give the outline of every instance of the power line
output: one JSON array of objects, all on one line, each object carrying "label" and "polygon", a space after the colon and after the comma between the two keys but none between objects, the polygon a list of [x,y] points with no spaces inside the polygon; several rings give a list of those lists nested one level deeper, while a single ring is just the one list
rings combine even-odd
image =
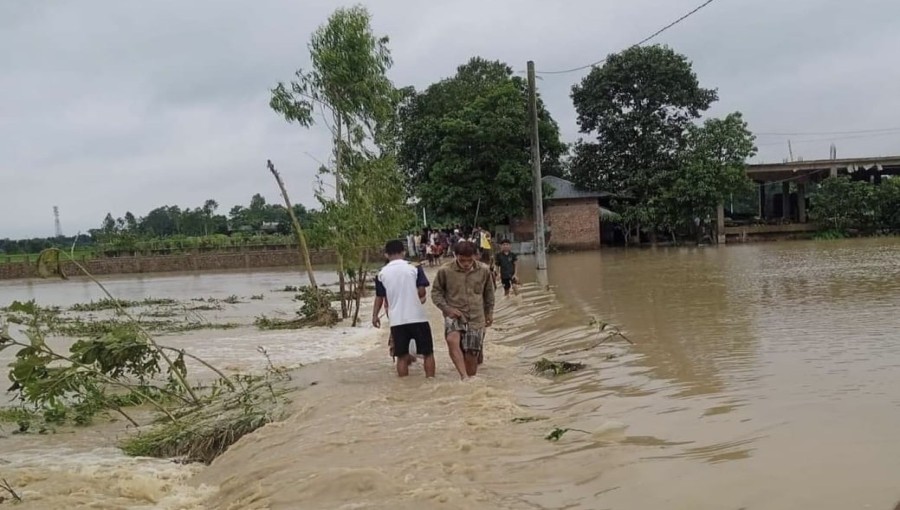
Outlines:
[{"label": "power line", "polygon": [[[714,0],[706,0],[705,2],[686,14],[628,48],[637,47],[655,38],[664,32],[675,26],[712,3]],[[574,72],[593,67],[603,63],[608,59],[604,58],[593,63],[569,69],[556,71],[536,71],[536,74],[564,74]]]},{"label": "power line", "polygon": [[812,136],[835,135],[848,135],[857,134],[878,133],[882,133],[900,131],[900,127],[894,127],[892,128],[885,128],[864,130],[846,131],[816,132],[795,132],[791,133],[783,132],[756,132],[755,135],[760,136]]}]

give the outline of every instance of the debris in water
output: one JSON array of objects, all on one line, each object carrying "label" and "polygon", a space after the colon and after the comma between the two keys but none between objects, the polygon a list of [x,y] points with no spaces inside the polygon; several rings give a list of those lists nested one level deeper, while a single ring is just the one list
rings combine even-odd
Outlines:
[{"label": "debris in water", "polygon": [[574,372],[582,369],[586,366],[581,363],[576,363],[564,361],[552,361],[542,357],[542,359],[533,363],[533,373],[538,374],[542,374],[550,372],[554,376],[558,376],[564,374]]},{"label": "debris in water", "polygon": [[567,432],[578,432],[591,435],[591,433],[587,431],[579,429],[569,428],[555,428],[549,433],[545,436],[546,440],[553,442],[559,441]]},{"label": "debris in water", "polygon": [[[2,489],[8,493],[10,497],[12,502],[17,503],[23,502],[21,498],[11,486],[5,478],[0,479],[0,489]],[[0,495],[0,504],[6,502],[6,498]]]},{"label": "debris in water", "polygon": [[525,416],[527,417],[517,417],[512,419],[511,422],[516,423],[526,423],[540,421],[548,419],[549,418],[545,417]]}]

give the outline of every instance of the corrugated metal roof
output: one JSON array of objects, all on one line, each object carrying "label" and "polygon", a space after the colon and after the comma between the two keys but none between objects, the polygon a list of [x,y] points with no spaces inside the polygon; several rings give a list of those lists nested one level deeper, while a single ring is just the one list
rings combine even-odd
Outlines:
[{"label": "corrugated metal roof", "polygon": [[542,178],[542,184],[551,186],[553,189],[549,199],[566,199],[589,198],[598,198],[610,196],[609,192],[595,192],[579,189],[573,182],[554,176],[546,176]]}]

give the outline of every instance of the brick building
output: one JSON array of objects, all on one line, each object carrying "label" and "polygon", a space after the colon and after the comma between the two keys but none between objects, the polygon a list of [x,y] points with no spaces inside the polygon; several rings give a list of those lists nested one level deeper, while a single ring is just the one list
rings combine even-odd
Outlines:
[{"label": "brick building", "polygon": [[[549,233],[547,242],[549,247],[566,250],[579,249],[598,249],[601,244],[601,212],[605,212],[600,205],[601,199],[608,198],[610,194],[603,192],[590,192],[579,189],[570,181],[554,176],[545,176],[542,180],[545,191],[549,190],[549,196],[545,201],[544,215]],[[517,240],[528,241],[533,239],[534,233],[533,220],[529,218],[522,218],[511,221],[510,230]]]}]

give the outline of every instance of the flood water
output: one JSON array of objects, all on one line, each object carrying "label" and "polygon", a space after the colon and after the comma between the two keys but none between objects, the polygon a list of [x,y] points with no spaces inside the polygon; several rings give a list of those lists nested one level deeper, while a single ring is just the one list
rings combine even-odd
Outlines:
[{"label": "flood water", "polygon": [[[485,363],[476,382],[455,381],[443,342],[436,342],[438,378],[426,382],[415,365],[410,378],[399,381],[392,373],[382,332],[363,327],[353,341],[329,338],[332,346],[357,345],[357,356],[305,367],[297,371],[293,415],[244,439],[207,468],[165,474],[166,483],[143,502],[144,508],[168,508],[175,495],[199,508],[372,509],[381,508],[514,509],[892,509],[900,499],[900,384],[900,239],[877,239],[818,242],[790,242],[718,247],[618,250],[550,256],[548,288],[529,282],[509,301],[498,297],[497,324],[488,334]],[[241,294],[273,289],[297,282],[298,277],[227,275],[225,282],[254,281],[241,291],[231,291],[237,283],[187,289],[191,282],[220,282],[221,275],[181,276],[122,283],[122,289],[141,287],[128,297],[209,294]],[[529,374],[530,363],[543,357],[585,363],[586,369],[553,380]],[[219,338],[221,347],[259,342],[258,333],[249,328],[182,340],[186,345]],[[21,282],[0,285],[2,300],[69,292],[69,281],[26,292]],[[262,302],[237,305],[231,316],[250,315],[265,307],[290,309],[289,302],[269,295]],[[615,338],[600,342],[594,318],[619,326],[634,345]],[[140,507],[119,492],[104,509]],[[544,439],[555,428],[569,429],[557,443]],[[528,259],[523,258],[523,280],[536,280]],[[433,330],[439,338],[440,318],[429,302]],[[221,363],[243,354],[220,349]],[[297,342],[285,339],[285,357]],[[53,448],[65,448],[65,438],[53,440]],[[139,464],[151,474],[158,464]]]}]

